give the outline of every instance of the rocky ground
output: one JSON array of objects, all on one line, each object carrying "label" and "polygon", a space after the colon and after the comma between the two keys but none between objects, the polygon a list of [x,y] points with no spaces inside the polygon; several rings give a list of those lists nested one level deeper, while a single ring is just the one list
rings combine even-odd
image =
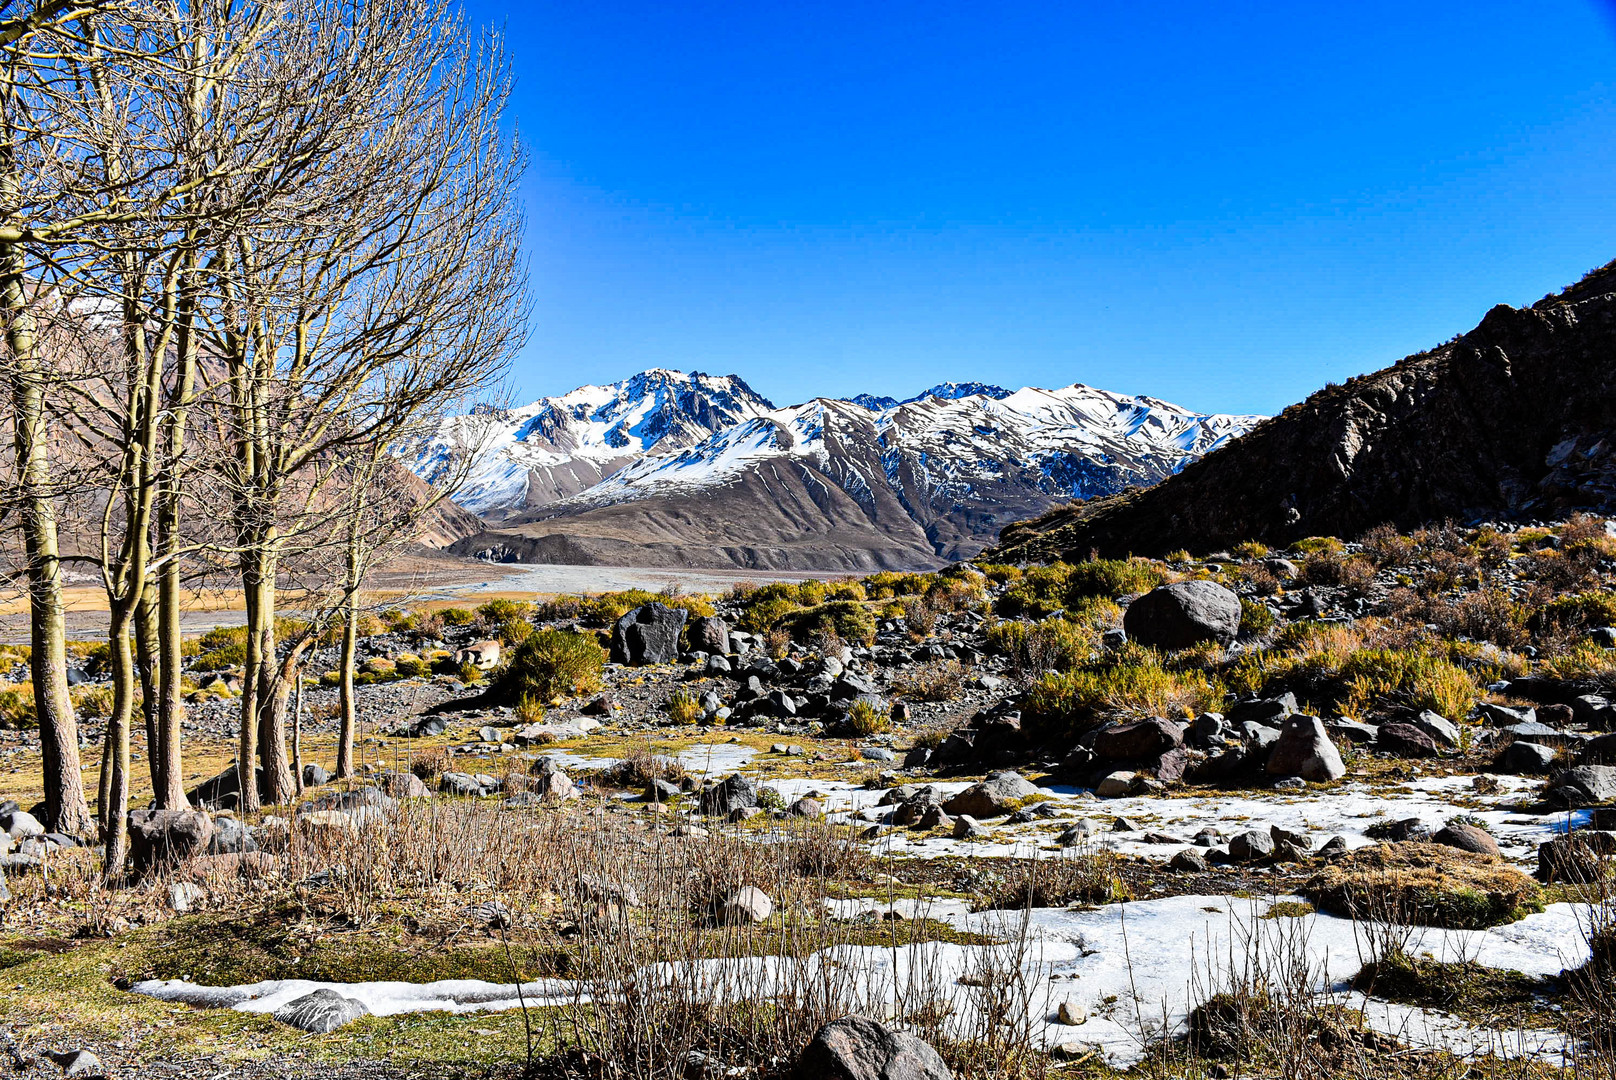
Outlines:
[{"label": "rocky ground", "polygon": [[[1041,1050],[1039,1070],[1178,1072],[1188,1045],[1208,1075],[1230,1065],[1207,1048],[1205,999],[1187,988],[1220,950],[1301,954],[1313,1016],[1378,1073],[1507,1067],[1540,1075],[1578,1075],[1609,1030],[1570,1023],[1590,1010],[1584,967],[1598,975],[1616,840],[1616,593],[1616,543],[1602,519],[1373,536],[1352,545],[1322,537],[1283,552],[1260,549],[1027,569],[997,566],[738,591],[716,598],[633,595],[435,616],[366,637],[361,778],[330,786],[331,689],[306,690],[307,801],[237,822],[227,789],[198,788],[216,810],[193,827],[153,822],[136,836],[137,884],[106,892],[77,870],[42,879],[40,865],[94,859],[69,838],[45,838],[15,802],[0,813],[14,849],[0,959],[22,986],[79,986],[92,1006],[11,1021],[23,1057],[87,1045],[116,1069],[195,1059],[210,1040],[231,1068],[298,1067],[297,1051],[365,1076],[367,1055],[460,1071],[525,1060],[525,1031],[509,991],[468,1014],[464,989],[385,991],[374,980],[478,979],[497,989],[514,969],[488,928],[503,925],[529,957],[565,953],[594,931],[556,883],[553,827],[593,838],[590,858],[626,837],[663,837],[684,860],[736,838],[753,848],[815,821],[859,856],[812,879],[740,871],[716,902],[719,924],[835,928],[837,948],[880,951],[876,927],[934,949],[949,986],[972,987],[972,963],[992,941],[1036,939],[1040,956],[1022,961],[1044,993],[1016,1006],[1022,1041]],[[302,1044],[267,1014],[321,982],[336,985],[369,1016]],[[192,707],[187,735],[198,779],[224,768],[236,719],[227,677]],[[454,858],[434,857],[404,879],[418,814],[487,807]],[[1253,1020],[1241,1068],[1285,1072],[1280,1039]],[[29,806],[30,732],[6,732],[14,798]],[[689,887],[626,856],[641,899]],[[177,925],[231,944],[190,951],[170,935]],[[212,989],[276,979],[229,1009]],[[390,829],[383,855],[332,844]],[[1366,980],[1368,954],[1419,978]],[[456,659],[470,649],[490,668],[470,683]],[[962,1049],[945,1052],[956,1073],[987,1076]],[[366,859],[392,868],[355,893]],[[176,873],[166,857],[189,842],[197,857]],[[1394,948],[1366,928],[1409,926]],[[414,659],[441,673],[398,678]],[[314,656],[311,683],[334,658]]]}]

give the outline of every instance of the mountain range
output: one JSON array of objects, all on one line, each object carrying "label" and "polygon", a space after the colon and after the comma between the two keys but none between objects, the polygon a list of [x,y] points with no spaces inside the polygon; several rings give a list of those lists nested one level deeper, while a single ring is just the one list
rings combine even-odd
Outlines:
[{"label": "mountain range", "polygon": [[1616,510],[1616,266],[1615,262],[1591,272],[1576,284],[1522,309],[1498,304],[1471,330],[1433,349],[1407,357],[1392,366],[1323,389],[1150,489],[1088,499],[1005,529],[995,556],[1020,561],[1132,553],[1157,554],[1179,548],[1205,553],[1247,539],[1282,545],[1313,534],[1352,538],[1381,523],[1406,529],[1444,520],[1555,519],[1577,510]]},{"label": "mountain range", "polygon": [[457,552],[500,561],[827,570],[924,567],[975,555],[1007,525],[1062,503],[1156,483],[1253,427],[1262,417],[1196,413],[1153,398],[1122,395],[1077,384],[1054,390],[1005,388],[978,383],[944,383],[901,401],[889,397],[821,398],[780,409],[737,377],[652,369],[615,384],[585,387],[508,411],[488,411],[451,419],[411,464],[421,476],[433,480],[456,447],[477,446],[472,475],[456,499],[483,520],[485,528],[453,545]]}]

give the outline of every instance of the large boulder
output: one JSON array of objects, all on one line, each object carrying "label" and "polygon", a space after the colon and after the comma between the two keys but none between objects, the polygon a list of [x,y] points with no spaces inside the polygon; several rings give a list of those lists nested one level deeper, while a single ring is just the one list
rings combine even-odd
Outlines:
[{"label": "large boulder", "polygon": [[458,665],[470,664],[480,670],[491,670],[498,666],[501,656],[501,647],[498,640],[488,639],[469,644],[453,653],[453,662]]},{"label": "large boulder", "polygon": [[1497,857],[1501,854],[1496,840],[1486,831],[1476,826],[1460,822],[1454,822],[1437,831],[1432,838],[1432,842],[1476,854]]},{"label": "large boulder", "polygon": [[724,619],[714,616],[703,616],[692,620],[686,634],[690,649],[714,655],[725,655],[731,652],[730,628]]},{"label": "large boulder", "polygon": [[1164,718],[1153,717],[1142,721],[1105,728],[1096,733],[1093,748],[1096,758],[1106,762],[1129,761],[1155,758],[1182,745],[1182,732],[1178,725]]},{"label": "large boulder", "polygon": [[1511,774],[1539,774],[1549,772],[1558,753],[1554,748],[1532,742],[1516,741],[1508,744],[1499,755],[1495,762],[1495,767],[1503,772]]},{"label": "large boulder", "polygon": [[967,788],[943,803],[943,809],[951,815],[965,814],[979,819],[1007,814],[1019,807],[1025,798],[1037,792],[1038,788],[1015,771],[999,771],[991,774],[983,781]]},{"label": "large boulder", "polygon": [[1307,781],[1322,782],[1336,780],[1345,775],[1346,769],[1338,750],[1330,739],[1322,721],[1316,717],[1299,714],[1287,720],[1281,734],[1269,753],[1266,769],[1269,775],[1299,777]]},{"label": "large boulder", "polygon": [[858,1016],[849,1016],[830,1022],[820,1029],[802,1053],[792,1074],[794,1080],[953,1080],[952,1073],[934,1049],[913,1035],[893,1030],[874,1020]]},{"label": "large boulder", "polygon": [[684,608],[672,608],[654,600],[626,614],[615,623],[612,637],[611,660],[615,663],[639,666],[672,662],[679,654],[680,639],[688,613]]},{"label": "large boulder", "polygon": [[171,865],[206,852],[214,832],[212,822],[207,814],[196,810],[141,810],[130,811],[128,818],[130,859],[136,872],[143,873],[163,865]]},{"label": "large boulder", "polygon": [[1188,581],[1159,587],[1133,601],[1124,615],[1124,630],[1129,638],[1149,646],[1172,649],[1186,648],[1205,641],[1215,641],[1223,645],[1232,642],[1238,633],[1241,619],[1240,601],[1235,593],[1211,581]]},{"label": "large boulder", "polygon": [[758,791],[751,781],[738,773],[729,776],[722,781],[703,790],[698,799],[703,814],[728,817],[735,809],[758,806]]},{"label": "large boulder", "polygon": [[1577,802],[1583,805],[1599,804],[1616,800],[1616,766],[1596,765],[1581,765],[1555,774],[1550,783],[1552,789],[1578,793],[1583,797]]},{"label": "large boulder", "polygon": [[1403,758],[1422,758],[1439,756],[1437,741],[1424,731],[1412,724],[1401,722],[1387,722],[1380,727],[1375,743],[1377,749]]},{"label": "large boulder", "polygon": [[369,1013],[364,1004],[354,999],[345,997],[334,990],[322,988],[288,1002],[272,1013],[276,1020],[308,1032],[328,1033]]}]

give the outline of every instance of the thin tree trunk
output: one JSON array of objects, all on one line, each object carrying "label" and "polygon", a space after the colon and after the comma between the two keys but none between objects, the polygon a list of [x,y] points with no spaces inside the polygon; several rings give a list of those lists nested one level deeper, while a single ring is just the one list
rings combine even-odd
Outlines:
[{"label": "thin tree trunk", "polygon": [[344,619],[339,661],[339,737],[336,754],[335,775],[337,779],[347,779],[355,774],[354,754],[357,731],[357,706],[355,690],[355,668],[358,634],[359,611],[356,593],[350,593],[344,603]]},{"label": "thin tree trunk", "polygon": [[110,774],[103,786],[107,793],[107,803],[102,813],[106,854],[104,872],[109,879],[120,876],[127,853],[126,818],[130,785],[130,725],[133,713],[133,689],[136,683],[134,654],[129,634],[133,613],[129,604],[121,602],[114,606],[110,621],[109,658],[114,690],[113,708],[107,722],[106,743],[109,750]]},{"label": "thin tree trunk", "polygon": [[148,579],[135,610],[134,629],[135,659],[141,691],[140,703],[145,732],[149,771],[156,805],[159,809],[173,809],[163,802],[164,748],[158,734],[157,715],[157,665],[159,653],[156,596],[157,590],[153,580]]},{"label": "thin tree trunk", "polygon": [[305,790],[304,776],[304,768],[301,745],[301,725],[303,709],[303,689],[301,675],[294,674],[293,680],[292,766],[295,792],[300,797]]}]

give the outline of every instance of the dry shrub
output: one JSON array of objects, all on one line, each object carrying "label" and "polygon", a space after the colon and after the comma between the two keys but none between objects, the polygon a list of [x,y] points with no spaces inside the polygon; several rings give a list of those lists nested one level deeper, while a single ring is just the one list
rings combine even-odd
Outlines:
[{"label": "dry shrub", "polygon": [[596,634],[548,629],[533,632],[516,650],[502,679],[506,692],[517,698],[528,694],[543,702],[598,691],[602,687],[601,677],[607,655]]},{"label": "dry shrub", "polygon": [[410,772],[430,785],[436,782],[447,767],[449,758],[448,749],[442,746],[419,749],[411,756],[409,764]]},{"label": "dry shrub", "polygon": [[681,688],[670,695],[666,706],[669,717],[674,723],[684,725],[697,723],[704,714],[696,695],[686,689]]},{"label": "dry shrub", "polygon": [[1316,586],[1340,586],[1353,595],[1363,595],[1373,583],[1376,568],[1370,560],[1359,555],[1348,556],[1336,551],[1323,550],[1307,555],[1300,568],[1299,576],[1304,584]]},{"label": "dry shrub", "polygon": [[1413,540],[1403,535],[1391,524],[1381,524],[1370,529],[1361,536],[1360,540],[1364,553],[1380,568],[1408,565],[1414,556],[1416,546]]},{"label": "dry shrub", "polygon": [[1128,899],[1128,893],[1119,873],[1119,863],[1115,854],[1106,850],[1064,849],[1055,857],[1007,861],[1004,871],[993,878],[977,905],[978,910],[1021,909],[1036,907],[1062,907],[1076,903],[1099,904]]},{"label": "dry shrub", "polygon": [[963,683],[964,673],[959,660],[943,660],[922,664],[896,681],[894,691],[897,695],[914,700],[929,702],[945,702],[951,700],[960,693]]},{"label": "dry shrub", "polygon": [[627,755],[598,775],[607,786],[622,788],[644,788],[656,779],[678,784],[686,774],[686,770],[677,757],[656,753],[649,744],[640,744],[631,749]]},{"label": "dry shrub", "polygon": [[1333,861],[1307,883],[1301,892],[1320,909],[1343,917],[1374,918],[1388,910],[1396,911],[1406,923],[1458,929],[1481,929],[1515,920],[1542,907],[1541,893],[1533,880],[1494,857],[1480,856],[1431,843],[1381,844],[1356,850]]},{"label": "dry shrub", "polygon": [[1594,884],[1582,895],[1589,905],[1581,919],[1581,931],[1591,956],[1584,965],[1564,975],[1570,1003],[1562,1014],[1564,1031],[1570,1044],[1571,1073],[1574,1077],[1616,1080],[1616,861],[1607,856],[1589,877]]}]

